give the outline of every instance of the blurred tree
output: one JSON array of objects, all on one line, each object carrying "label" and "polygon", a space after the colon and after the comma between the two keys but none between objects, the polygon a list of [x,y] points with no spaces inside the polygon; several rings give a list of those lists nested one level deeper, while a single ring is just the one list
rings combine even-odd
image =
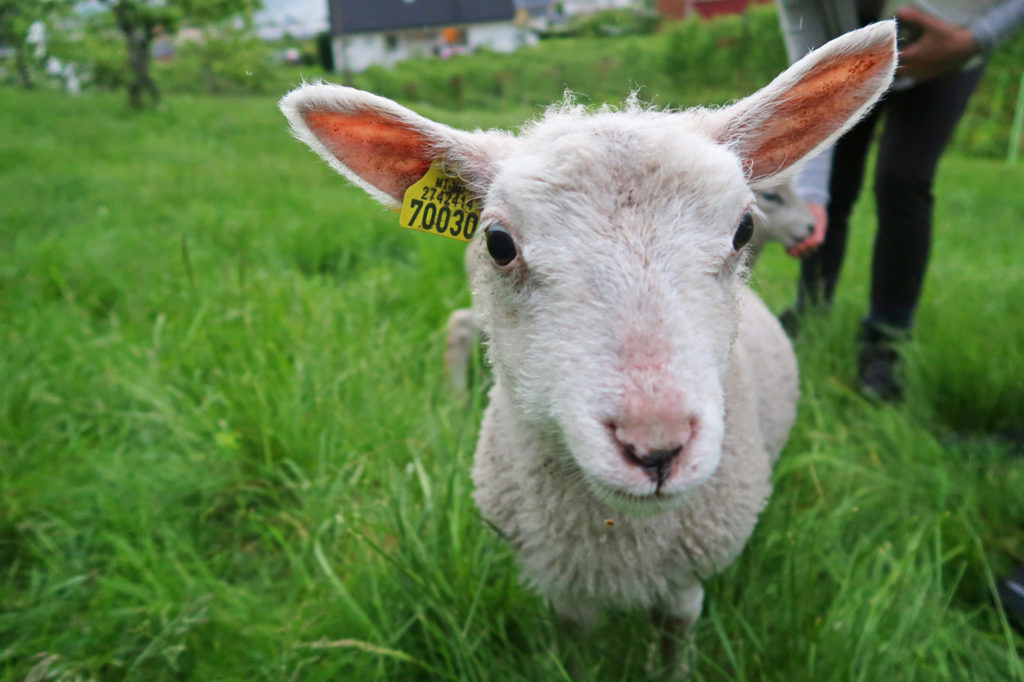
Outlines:
[{"label": "blurred tree", "polygon": [[160,102],[160,92],[150,73],[151,47],[154,39],[160,31],[169,34],[174,33],[183,24],[198,27],[237,16],[247,20],[262,5],[261,0],[100,0],[111,12],[118,28],[124,36],[128,53],[128,65],[131,73],[128,82],[128,104],[135,109],[144,108],[144,95],[149,95],[152,105]]},{"label": "blurred tree", "polygon": [[19,81],[24,88],[32,88],[34,84],[29,66],[30,57],[29,53],[30,47],[28,39],[31,28],[36,22],[47,24],[69,11],[72,5],[72,0],[0,0],[0,45],[4,45],[14,50],[14,58]]}]

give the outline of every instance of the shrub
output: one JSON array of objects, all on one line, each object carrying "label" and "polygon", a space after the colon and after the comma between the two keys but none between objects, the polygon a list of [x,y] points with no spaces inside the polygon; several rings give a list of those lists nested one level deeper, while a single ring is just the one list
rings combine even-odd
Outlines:
[{"label": "shrub", "polygon": [[646,35],[655,32],[661,24],[661,16],[653,10],[638,8],[625,8],[623,9],[607,10],[585,15],[577,15],[570,24],[569,32],[575,35],[593,37],[639,35]]},{"label": "shrub", "polygon": [[1012,39],[998,48],[990,58],[985,74],[969,104],[953,144],[956,148],[975,155],[997,157],[1005,155],[1010,142],[1010,133],[1024,66],[1024,33],[1019,33]]},{"label": "shrub", "polygon": [[267,92],[273,69],[271,50],[267,44],[253,35],[230,29],[207,29],[201,42],[187,42],[180,46],[176,58],[170,61],[154,63],[154,74],[163,88],[169,92],[205,92],[217,94],[251,94]]},{"label": "shrub", "polygon": [[676,84],[683,87],[719,84],[730,84],[739,92],[746,92],[767,82],[787,65],[785,50],[779,32],[777,15],[773,5],[752,5],[744,14],[722,16],[709,21],[694,17],[671,24],[667,30],[667,41],[663,68]]}]

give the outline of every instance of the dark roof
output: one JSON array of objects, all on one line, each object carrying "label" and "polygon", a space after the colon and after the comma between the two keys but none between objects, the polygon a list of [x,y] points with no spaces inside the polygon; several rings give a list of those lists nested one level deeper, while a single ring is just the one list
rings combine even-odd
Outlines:
[{"label": "dark roof", "polygon": [[509,20],[513,19],[515,10],[513,0],[329,0],[331,30],[333,34],[371,32],[426,27]]}]

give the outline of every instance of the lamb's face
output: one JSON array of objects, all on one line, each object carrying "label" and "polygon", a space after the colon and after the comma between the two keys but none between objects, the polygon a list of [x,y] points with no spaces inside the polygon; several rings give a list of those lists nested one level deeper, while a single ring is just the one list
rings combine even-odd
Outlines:
[{"label": "lamb's face", "polygon": [[734,236],[754,202],[736,157],[701,134],[666,125],[665,115],[626,113],[539,124],[523,141],[521,151],[502,164],[486,200],[479,237],[491,245],[477,249],[483,262],[476,269],[474,292],[480,323],[490,340],[490,356],[501,381],[527,420],[555,433],[595,491],[619,506],[647,512],[673,504],[712,475],[721,457],[724,409],[723,383],[737,327],[737,295],[744,255],[734,247]]},{"label": "lamb's face", "polygon": [[797,194],[792,184],[788,182],[783,184],[756,192],[758,207],[764,215],[763,229],[758,229],[753,240],[761,245],[768,240],[777,241],[787,248],[791,248],[811,236],[813,232],[815,219],[807,205]]}]

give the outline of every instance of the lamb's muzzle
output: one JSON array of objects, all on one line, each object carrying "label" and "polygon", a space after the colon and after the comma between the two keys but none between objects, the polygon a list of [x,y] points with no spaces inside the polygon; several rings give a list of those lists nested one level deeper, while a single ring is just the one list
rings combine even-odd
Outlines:
[{"label": "lamb's muzzle", "polygon": [[[670,380],[653,396],[644,396],[641,391],[635,390],[624,398],[621,409],[609,424],[609,434],[619,449],[623,460],[629,467],[637,467],[656,485],[651,494],[657,494],[674,474],[684,475],[690,453],[689,446],[697,430],[698,417],[687,409],[684,398],[674,390]],[[640,494],[642,490],[632,490],[633,494]]]}]

